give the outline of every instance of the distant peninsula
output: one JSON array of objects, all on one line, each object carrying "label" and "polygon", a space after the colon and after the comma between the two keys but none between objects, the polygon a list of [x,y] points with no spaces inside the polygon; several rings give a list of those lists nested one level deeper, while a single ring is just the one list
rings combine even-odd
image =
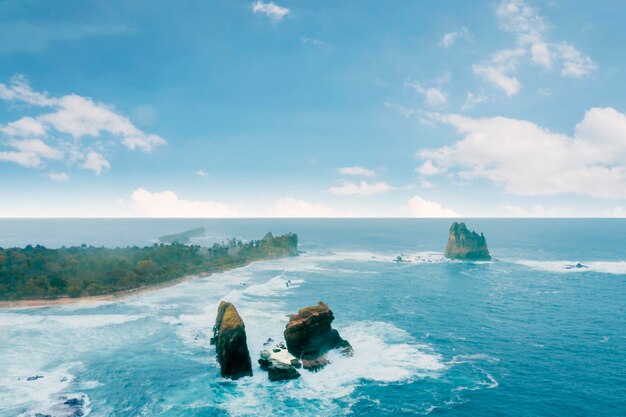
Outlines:
[{"label": "distant peninsula", "polygon": [[205,236],[205,227],[199,227],[197,228],[191,229],[181,233],[166,235],[159,237],[159,241],[163,243],[176,243],[187,244],[191,242],[191,237],[201,237]]},{"label": "distant peninsula", "polygon": [[475,261],[487,261],[491,260],[491,256],[487,247],[486,239],[482,233],[480,235],[473,231],[470,232],[464,223],[460,223],[454,222],[449,229],[449,236],[446,248],[444,254],[445,258],[453,259]]},{"label": "distant peninsula", "polygon": [[291,233],[275,237],[268,232],[262,240],[245,241],[234,239],[208,247],[178,243],[162,244],[145,247],[110,248],[86,246],[51,249],[39,245],[35,246],[29,245],[23,248],[0,248],[0,301],[49,300],[108,295],[154,286],[177,280],[185,276],[218,272],[246,265],[254,261],[273,259],[298,255],[298,236]]}]

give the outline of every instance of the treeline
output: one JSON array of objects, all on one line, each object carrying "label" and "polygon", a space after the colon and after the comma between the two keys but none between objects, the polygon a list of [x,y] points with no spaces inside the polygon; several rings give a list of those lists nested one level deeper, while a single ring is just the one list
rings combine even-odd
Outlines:
[{"label": "treeline", "polygon": [[185,275],[215,272],[244,265],[255,260],[297,255],[297,235],[291,234],[275,237],[269,232],[262,240],[245,242],[234,239],[206,248],[197,245],[171,244],[157,244],[147,247],[110,248],[87,246],[51,249],[39,245],[16,248],[0,249],[0,300],[43,299],[48,298],[102,295],[165,282]]}]

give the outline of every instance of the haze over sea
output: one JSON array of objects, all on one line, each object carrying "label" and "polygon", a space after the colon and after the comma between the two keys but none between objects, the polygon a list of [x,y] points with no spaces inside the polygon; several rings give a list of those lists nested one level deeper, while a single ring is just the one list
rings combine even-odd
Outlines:
[{"label": "haze over sea", "polygon": [[[401,416],[422,415],[443,416],[626,416],[626,219],[466,220],[468,227],[485,234],[494,261],[471,263],[445,261],[442,256],[451,220],[132,220],[0,220],[0,247],[41,244],[50,247],[86,244],[106,247],[154,244],[158,236],[204,225],[208,236],[194,241],[205,246],[232,237],[257,240],[267,232],[297,232],[303,253],[298,257],[264,262],[112,302],[90,303],[37,308],[0,309],[0,416],[68,415],[76,410],[63,403],[74,397],[83,401],[79,411],[88,416]],[[320,300],[327,302],[336,315],[334,325],[356,350],[353,358],[331,357],[333,363],[318,373],[304,372],[299,380],[271,384],[255,362],[266,338],[281,339],[287,315]],[[245,321],[255,376],[234,382],[220,378],[214,350],[209,341],[219,300],[233,301]],[[589,268],[566,268],[580,261]],[[394,263],[397,254],[410,262]]]}]

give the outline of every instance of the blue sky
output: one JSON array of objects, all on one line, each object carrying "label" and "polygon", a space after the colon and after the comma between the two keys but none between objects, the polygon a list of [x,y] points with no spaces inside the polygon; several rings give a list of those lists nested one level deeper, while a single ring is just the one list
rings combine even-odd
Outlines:
[{"label": "blue sky", "polygon": [[623,20],[626,10],[624,2],[540,1],[295,1],[64,1],[4,0],[0,8],[0,217],[245,217],[320,216],[397,217],[626,216],[626,94]]}]

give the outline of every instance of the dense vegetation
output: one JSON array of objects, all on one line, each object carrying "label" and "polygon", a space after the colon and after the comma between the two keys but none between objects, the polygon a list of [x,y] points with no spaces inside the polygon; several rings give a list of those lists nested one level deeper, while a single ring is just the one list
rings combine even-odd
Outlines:
[{"label": "dense vegetation", "polygon": [[291,234],[275,237],[269,232],[262,240],[244,242],[235,239],[207,248],[195,245],[171,244],[157,244],[147,247],[110,248],[86,246],[55,249],[49,249],[39,245],[20,248],[0,249],[0,300],[40,299],[62,297],[73,297],[109,294],[117,292],[165,282],[190,274],[208,273],[242,266],[256,260],[270,259],[297,254],[297,235]]}]

